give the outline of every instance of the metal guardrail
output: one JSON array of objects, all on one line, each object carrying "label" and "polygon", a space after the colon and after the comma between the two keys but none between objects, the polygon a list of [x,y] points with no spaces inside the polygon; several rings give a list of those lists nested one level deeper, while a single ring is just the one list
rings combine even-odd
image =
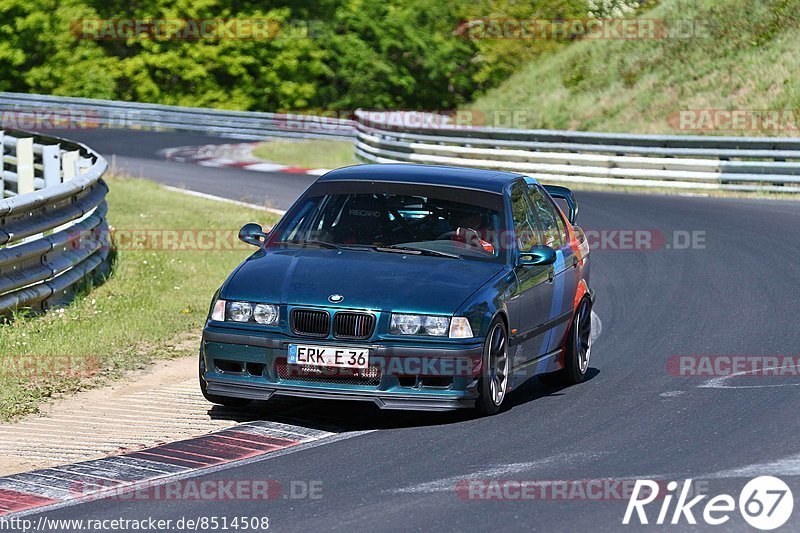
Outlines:
[{"label": "metal guardrail", "polygon": [[[712,189],[795,193],[800,192],[800,138],[767,138],[661,135],[644,135],[538,130],[525,130],[448,126],[432,128],[397,126],[397,120],[382,120],[380,113],[357,111],[356,156],[363,161],[383,163],[398,162],[464,166],[516,172],[549,182],[566,182],[608,185],[659,187],[682,189]],[[418,123],[435,122],[420,119],[408,122]]]},{"label": "metal guardrail", "polygon": [[[33,120],[49,120],[76,127],[105,127],[185,131],[256,140],[271,137],[313,137],[355,139],[355,156],[366,162],[402,162],[475,167],[510,171],[532,176],[547,182],[582,183],[602,185],[660,187],[680,189],[713,189],[794,193],[800,192],[800,138],[739,137],[623,134],[540,130],[522,130],[451,125],[442,115],[421,113],[412,121],[413,112],[394,112],[356,111],[356,121],[317,116],[232,111],[78,98],[0,92],[0,111],[18,119],[31,112]],[[423,124],[416,127],[403,124]]]},{"label": "metal guardrail", "polygon": [[44,126],[73,127],[83,129],[97,128],[144,129],[194,132],[243,139],[259,140],[268,137],[325,138],[352,139],[355,135],[355,122],[345,119],[297,114],[234,111],[142,103],[134,103],[95,99],[0,92],[0,109],[5,113],[14,113],[10,119],[24,123],[22,129],[43,129],[35,124],[50,121]]},{"label": "metal guardrail", "polygon": [[50,307],[66,303],[82,285],[108,271],[110,244],[106,214],[107,208],[105,199],[108,188],[101,178],[107,167],[106,160],[84,145],[52,137],[17,131],[0,131],[0,317],[16,309],[29,309],[35,312],[44,312]]}]

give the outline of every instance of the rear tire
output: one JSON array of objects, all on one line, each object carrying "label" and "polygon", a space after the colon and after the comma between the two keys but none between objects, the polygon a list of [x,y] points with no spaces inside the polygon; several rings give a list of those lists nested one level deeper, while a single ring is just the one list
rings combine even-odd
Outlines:
[{"label": "rear tire", "polygon": [[209,394],[207,390],[207,382],[204,376],[205,372],[205,359],[201,350],[199,361],[199,383],[201,392],[204,398],[209,402],[231,408],[241,408],[250,404],[252,400],[241,398],[222,396]]},{"label": "rear tire", "polygon": [[506,325],[501,318],[496,317],[492,322],[489,328],[484,348],[481,375],[478,386],[479,395],[475,407],[478,413],[485,416],[496,414],[500,409],[507,394],[510,380],[510,360],[508,356],[508,337]]},{"label": "rear tire", "polygon": [[583,382],[589,367],[589,362],[591,354],[591,305],[589,300],[584,298],[579,305],[568,332],[565,357],[565,365],[563,369],[557,372],[540,376],[540,381],[549,385],[558,385],[569,386]]}]

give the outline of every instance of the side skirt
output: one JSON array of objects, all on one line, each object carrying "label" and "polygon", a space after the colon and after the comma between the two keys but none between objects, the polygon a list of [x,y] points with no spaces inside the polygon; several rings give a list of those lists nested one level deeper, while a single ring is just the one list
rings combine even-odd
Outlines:
[{"label": "side skirt", "polygon": [[560,347],[550,352],[542,355],[532,360],[527,361],[512,368],[512,389],[522,384],[531,378],[537,375],[553,372],[559,370],[559,357],[563,348]]}]

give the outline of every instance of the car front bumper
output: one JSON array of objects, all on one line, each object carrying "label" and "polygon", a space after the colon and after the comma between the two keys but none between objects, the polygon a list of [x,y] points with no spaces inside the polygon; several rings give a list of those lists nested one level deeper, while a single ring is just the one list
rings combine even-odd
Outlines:
[{"label": "car front bumper", "polygon": [[[283,335],[266,335],[209,325],[203,331],[202,353],[205,360],[207,392],[214,395],[260,400],[266,400],[274,396],[289,396],[324,399],[371,401],[382,409],[449,410],[473,406],[477,395],[477,378],[480,374],[483,346],[481,341],[468,344],[428,343],[351,342],[325,339],[307,339],[293,338]],[[315,344],[323,346],[357,346],[370,349],[370,366],[380,368],[379,376],[375,370],[368,378],[338,375],[339,369],[328,375],[309,375],[286,371],[296,366],[286,364],[289,344]]]}]

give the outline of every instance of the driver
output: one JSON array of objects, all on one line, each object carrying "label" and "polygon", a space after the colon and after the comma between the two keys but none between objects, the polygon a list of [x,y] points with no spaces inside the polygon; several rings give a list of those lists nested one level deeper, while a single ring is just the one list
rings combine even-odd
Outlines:
[{"label": "driver", "polygon": [[451,214],[450,220],[453,228],[452,233],[452,239],[466,244],[475,248],[480,248],[489,253],[494,254],[494,246],[489,242],[483,239],[486,235],[486,224],[482,215],[473,211],[456,211]]}]

